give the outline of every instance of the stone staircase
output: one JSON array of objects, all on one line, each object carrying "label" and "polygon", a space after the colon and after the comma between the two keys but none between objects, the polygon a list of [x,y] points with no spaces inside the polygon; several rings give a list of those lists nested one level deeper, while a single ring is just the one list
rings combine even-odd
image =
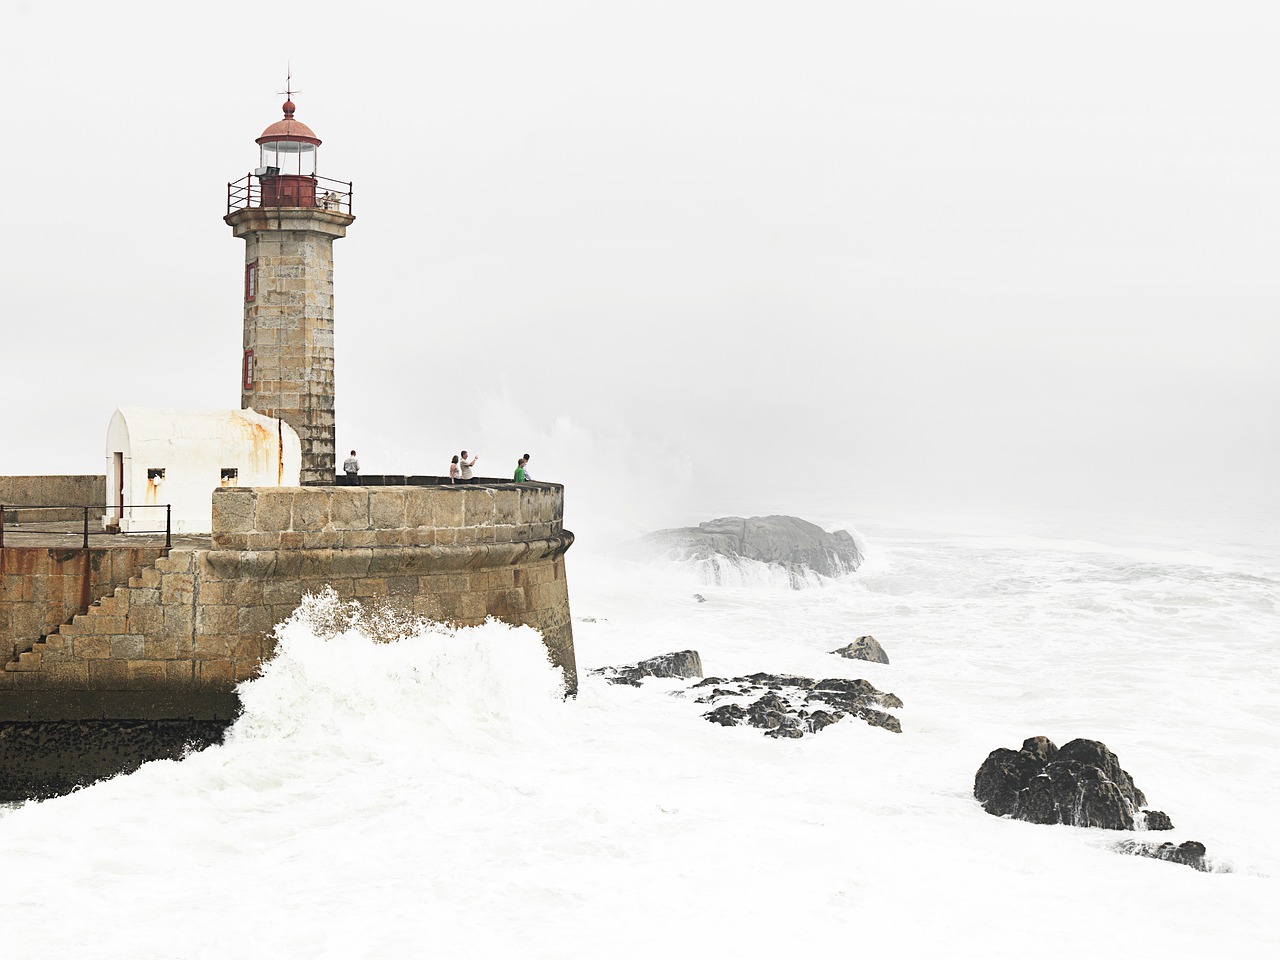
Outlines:
[{"label": "stone staircase", "polygon": [[126,633],[126,623],[130,609],[150,607],[159,612],[162,576],[167,573],[184,573],[191,568],[192,552],[188,550],[173,550],[168,557],[161,557],[129,579],[128,584],[117,587],[112,594],[93,602],[84,613],[77,615],[3,665],[5,673],[20,673],[40,670],[47,655],[70,657],[74,638],[99,635],[105,639],[110,636]]}]

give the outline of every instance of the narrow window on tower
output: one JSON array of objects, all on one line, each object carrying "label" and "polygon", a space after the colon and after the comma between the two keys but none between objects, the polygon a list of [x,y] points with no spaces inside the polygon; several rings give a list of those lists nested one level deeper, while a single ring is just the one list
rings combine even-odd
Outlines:
[{"label": "narrow window on tower", "polygon": [[242,377],[242,385],[244,390],[248,391],[253,389],[255,372],[254,367],[254,353],[252,349],[246,349],[243,356]]},{"label": "narrow window on tower", "polygon": [[256,296],[257,264],[257,260],[246,263],[245,269],[245,302],[254,301]]}]

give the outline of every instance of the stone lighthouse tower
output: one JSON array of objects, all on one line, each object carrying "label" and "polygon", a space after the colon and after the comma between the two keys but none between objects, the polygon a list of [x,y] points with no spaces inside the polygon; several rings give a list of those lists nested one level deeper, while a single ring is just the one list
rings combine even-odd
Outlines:
[{"label": "stone lighthouse tower", "polygon": [[245,242],[243,341],[241,407],[286,422],[299,434],[302,454],[301,484],[332,484],[335,478],[333,241],[344,236],[354,218],[351,212],[351,184],[317,176],[317,155],[321,141],[310,128],[294,118],[296,107],[290,98],[283,105],[283,118],[269,125],[258,139],[261,163],[254,172],[228,186],[228,212],[224,219]]}]

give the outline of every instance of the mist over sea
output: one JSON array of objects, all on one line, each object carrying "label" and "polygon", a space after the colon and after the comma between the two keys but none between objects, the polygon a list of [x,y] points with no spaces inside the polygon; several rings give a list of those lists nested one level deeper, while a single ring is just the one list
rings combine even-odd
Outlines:
[{"label": "mist over sea", "polygon": [[[858,574],[800,591],[748,570],[735,585],[709,586],[686,564],[631,564],[582,539],[567,557],[582,691],[567,703],[535,633],[494,623],[470,630],[412,629],[396,643],[376,643],[355,631],[326,638],[315,605],[281,628],[282,648],[261,679],[241,688],[246,709],[224,745],[54,800],[0,812],[0,842],[13,917],[2,951],[12,957],[588,957],[825,955],[836,949],[906,957],[1079,956],[1085,944],[1124,956],[1269,956],[1280,944],[1271,913],[1280,893],[1280,828],[1272,805],[1280,771],[1280,561],[1266,527],[1251,522],[1217,532],[1091,528],[1089,537],[941,532],[870,524],[857,528],[868,558]],[[986,815],[972,798],[972,776],[989,751],[1036,735],[1103,740],[1177,830],[1149,838],[1205,842],[1215,873],[1112,853],[1122,833],[1005,821]],[[865,679],[903,698],[900,736],[849,718],[800,741],[765,739],[757,729],[713,726],[680,680],[648,680],[641,689],[605,685],[589,668],[686,648],[699,650],[708,676],[764,671]],[[842,660],[828,652],[867,632],[886,646],[891,665]]]}]

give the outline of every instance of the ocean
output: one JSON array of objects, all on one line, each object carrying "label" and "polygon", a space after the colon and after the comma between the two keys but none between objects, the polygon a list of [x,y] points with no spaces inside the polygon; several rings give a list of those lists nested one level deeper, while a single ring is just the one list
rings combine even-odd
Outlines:
[{"label": "ocean", "polygon": [[[0,846],[10,910],[0,956],[17,958],[436,957],[448,958],[745,957],[846,953],[907,957],[1074,957],[1095,951],[1131,957],[1274,957],[1280,950],[1273,909],[1280,899],[1280,819],[1273,814],[1280,769],[1280,571],[1271,530],[1245,527],[1216,539],[1199,530],[1149,537],[954,533],[867,525],[856,531],[868,558],[857,574],[800,589],[750,564],[728,583],[708,583],[694,564],[633,562],[581,542],[567,555],[581,691],[568,702],[533,630],[495,623],[458,631],[409,623],[394,644],[323,630],[325,598],[311,602],[280,627],[281,649],[261,678],[241,688],[246,710],[223,745],[51,800],[0,811]],[[1113,852],[1123,833],[1001,820],[986,814],[972,797],[973,775],[989,752],[1037,736],[1101,739],[1176,829],[1145,838],[1205,843],[1213,873]],[[647,680],[640,688],[608,685],[589,669],[694,648],[710,676],[765,672],[864,679],[902,698],[900,735],[849,718],[801,740],[770,740],[754,728],[712,725],[684,680]],[[829,652],[866,633],[881,641],[890,665],[844,660]]]}]

